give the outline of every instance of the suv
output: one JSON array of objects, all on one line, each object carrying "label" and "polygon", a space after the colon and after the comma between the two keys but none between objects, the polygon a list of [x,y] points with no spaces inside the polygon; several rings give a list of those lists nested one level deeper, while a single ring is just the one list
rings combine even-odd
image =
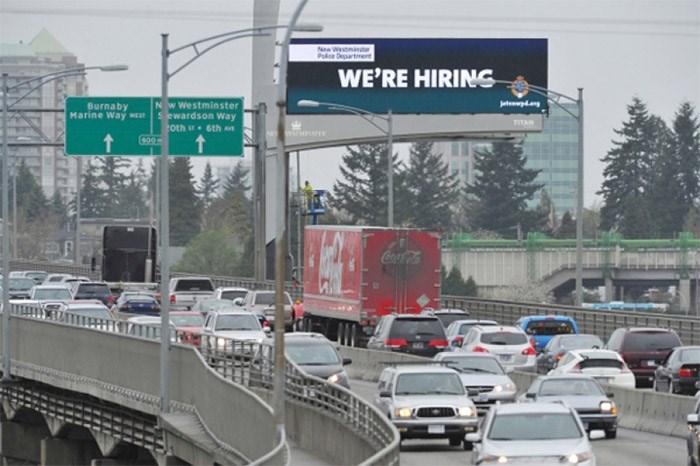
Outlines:
[{"label": "suv", "polygon": [[444,329],[439,319],[435,316],[407,314],[392,314],[381,317],[373,334],[366,345],[367,349],[402,352],[427,357],[432,357],[448,348],[448,344]]},{"label": "suv", "polygon": [[114,303],[115,299],[107,283],[103,282],[74,282],[72,286],[71,292],[73,300],[81,300],[85,299],[94,300],[100,300],[103,304],[109,308]]},{"label": "suv", "polygon": [[398,430],[402,439],[423,439],[448,438],[450,446],[459,446],[462,442],[465,450],[472,450],[472,443],[464,440],[465,434],[477,432],[479,423],[475,406],[468,396],[459,376],[455,370],[441,365],[421,364],[402,364],[385,367],[380,374],[375,404],[380,411],[386,414]]},{"label": "suv", "polygon": [[630,370],[634,373],[637,387],[651,387],[657,366],[663,362],[674,347],[682,346],[682,342],[674,330],[667,328],[660,328],[628,327],[616,329],[609,338],[605,348],[618,352],[622,356]]},{"label": "suv", "polygon": [[528,341],[527,335],[518,326],[479,326],[471,327],[464,340],[462,347],[462,351],[484,352],[496,355],[503,367],[526,372],[536,372],[536,351]]},{"label": "suv", "polygon": [[574,319],[570,317],[561,315],[540,315],[536,316],[528,316],[522,317],[516,321],[515,326],[521,328],[529,337],[531,342],[537,352],[542,352],[551,339],[554,335],[575,334],[579,333],[578,327]]},{"label": "suv", "polygon": [[447,327],[446,332],[451,351],[457,351],[462,345],[464,337],[473,326],[480,325],[484,326],[493,325],[499,325],[497,321],[492,320],[472,319],[455,320]]}]

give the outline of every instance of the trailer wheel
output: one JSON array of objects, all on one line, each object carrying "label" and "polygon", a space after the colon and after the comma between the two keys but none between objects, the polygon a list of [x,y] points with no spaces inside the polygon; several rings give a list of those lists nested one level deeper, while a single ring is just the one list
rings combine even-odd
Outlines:
[{"label": "trailer wheel", "polygon": [[345,345],[346,343],[346,333],[345,335],[346,328],[346,324],[342,322],[341,321],[338,325],[337,334],[337,343],[340,345]]}]

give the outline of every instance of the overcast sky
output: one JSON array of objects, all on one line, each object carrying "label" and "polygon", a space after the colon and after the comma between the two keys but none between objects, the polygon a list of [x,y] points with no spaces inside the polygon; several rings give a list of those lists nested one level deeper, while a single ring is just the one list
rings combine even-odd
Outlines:
[{"label": "overcast sky", "polygon": [[[356,37],[477,38],[547,38],[549,42],[549,89],[576,98],[578,86],[584,88],[585,118],[585,203],[588,208],[596,199],[603,179],[601,158],[611,147],[611,141],[627,116],[627,106],[635,95],[647,103],[649,110],[670,123],[681,102],[688,100],[697,108],[700,101],[700,0],[309,0],[300,21],[322,23],[325,31],[313,34],[294,33],[296,37],[352,38]],[[0,41],[4,43],[29,42],[44,27],[86,66],[125,63],[131,68],[126,72],[89,74],[91,96],[160,96],[160,33],[170,33],[170,49],[216,34],[252,27],[253,0],[202,1],[134,0],[0,0]],[[219,46],[170,80],[170,96],[193,96],[244,97],[247,108],[251,108],[251,39],[243,39]],[[301,154],[301,177],[309,179],[314,187],[330,189],[337,174],[343,148],[308,151]],[[294,0],[281,0],[280,23],[287,23],[298,2]],[[408,147],[400,144],[396,149],[405,155]],[[196,162],[198,177],[204,162]]]}]

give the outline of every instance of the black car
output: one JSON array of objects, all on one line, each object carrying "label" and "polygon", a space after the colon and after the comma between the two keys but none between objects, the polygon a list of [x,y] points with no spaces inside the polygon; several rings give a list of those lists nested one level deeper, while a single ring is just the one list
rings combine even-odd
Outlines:
[{"label": "black car", "polygon": [[698,372],[700,368],[700,346],[683,346],[674,348],[656,369],[654,374],[653,387],[654,391],[665,391],[669,393],[675,393],[691,395],[695,395],[698,390],[696,384],[700,379]]},{"label": "black car", "polygon": [[604,344],[598,336],[591,334],[563,334],[553,336],[542,352],[537,355],[537,372],[545,374],[552,370],[568,351],[578,349],[598,349],[603,348]]},{"label": "black car", "polygon": [[435,316],[426,315],[390,314],[382,317],[377,325],[374,333],[367,343],[368,349],[402,352],[427,357],[432,357],[436,354],[448,348],[448,343],[444,328],[440,320]]},{"label": "black car", "polygon": [[113,295],[107,283],[103,282],[75,282],[72,289],[72,296],[73,300],[82,300],[86,299],[93,300],[99,300],[108,307],[111,307],[115,300]]}]

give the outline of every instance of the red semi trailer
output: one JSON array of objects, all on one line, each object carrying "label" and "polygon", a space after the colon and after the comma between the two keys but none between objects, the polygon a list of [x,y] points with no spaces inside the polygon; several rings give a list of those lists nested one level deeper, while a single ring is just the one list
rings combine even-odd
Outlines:
[{"label": "red semi trailer", "polygon": [[329,338],[351,346],[364,346],[381,316],[392,313],[419,313],[425,308],[440,308],[440,249],[441,231],[416,229],[361,226],[314,225],[305,227],[304,260],[304,318],[301,327],[307,331],[319,331]]}]

